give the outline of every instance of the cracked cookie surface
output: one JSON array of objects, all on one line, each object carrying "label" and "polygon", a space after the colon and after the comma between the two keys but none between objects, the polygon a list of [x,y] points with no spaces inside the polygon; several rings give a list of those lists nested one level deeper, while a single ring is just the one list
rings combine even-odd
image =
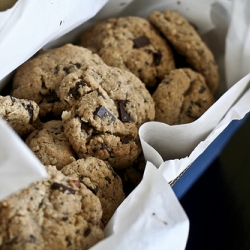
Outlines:
[{"label": "cracked cookie surface", "polygon": [[79,69],[79,68],[91,65],[100,65],[104,63],[99,56],[93,54],[88,50],[79,46],[68,44],[61,47],[40,52],[33,58],[24,63],[18,68],[13,80],[12,95],[18,98],[24,98],[32,100],[39,104],[40,110],[40,117],[42,118],[50,116],[60,116],[65,107],[58,97],[58,88],[62,80],[66,75]]},{"label": "cracked cookie surface", "polygon": [[215,101],[213,95],[206,84],[204,77],[199,73],[187,68],[177,69],[170,72],[159,85],[155,92],[153,93],[153,97],[155,101],[156,119],[154,120],[166,123],[170,125],[179,124],[189,123],[194,121],[200,117]]},{"label": "cracked cookie surface", "polygon": [[172,52],[167,43],[156,31],[152,25],[144,18],[130,16],[128,17],[112,18],[97,24],[93,27],[83,33],[80,38],[78,44],[88,48],[100,55],[106,64],[124,69],[132,72],[144,82],[149,87],[155,86],[163,78],[166,73],[175,68],[173,56]]},{"label": "cracked cookie surface", "polygon": [[63,250],[76,249],[87,249],[105,237],[100,227],[100,222],[102,215],[101,205],[99,199],[83,184],[74,178],[68,177],[57,170],[55,166],[47,166],[48,176],[46,180],[37,182],[25,189],[0,202],[0,246],[2,250],[27,249],[41,250],[52,249],[59,249]]},{"label": "cracked cookie surface", "polygon": [[117,208],[121,203],[125,197],[123,190],[122,182],[119,176],[115,173],[113,169],[108,162],[106,162],[94,157],[88,157],[85,159],[80,159],[75,161],[60,170],[66,175],[76,178],[90,189],[100,200],[102,206],[103,212],[102,221],[104,226],[106,225],[114,213]]},{"label": "cracked cookie surface", "polygon": [[215,93],[219,86],[220,76],[219,78],[218,68],[213,55],[211,51],[207,46],[202,40],[200,36],[191,24],[182,16],[176,11],[167,10],[163,12],[155,11],[149,15],[148,20],[156,27],[160,30],[160,31],[179,53],[185,57],[187,61],[194,70],[202,74],[205,78],[207,84],[213,94]]}]

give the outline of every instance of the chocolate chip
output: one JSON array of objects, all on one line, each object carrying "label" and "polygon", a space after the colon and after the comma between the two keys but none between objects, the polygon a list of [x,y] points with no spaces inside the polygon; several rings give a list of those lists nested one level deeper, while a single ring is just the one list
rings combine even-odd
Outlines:
[{"label": "chocolate chip", "polygon": [[91,233],[91,229],[89,228],[87,228],[84,233],[85,238],[86,237]]},{"label": "chocolate chip", "polygon": [[135,48],[139,48],[149,45],[150,43],[149,39],[145,36],[140,36],[140,37],[133,39],[134,47]]},{"label": "chocolate chip", "polygon": [[205,86],[201,86],[200,90],[199,91],[200,94],[204,93],[206,91],[206,87]]},{"label": "chocolate chip", "polygon": [[118,102],[119,114],[120,120],[123,122],[129,122],[133,121],[132,116],[131,118],[130,114],[127,113],[126,109],[126,105],[128,101],[120,100]]},{"label": "chocolate chip", "polygon": [[128,144],[129,142],[134,140],[134,137],[130,136],[126,136],[121,138],[120,137],[120,141],[124,144]]},{"label": "chocolate chip", "polygon": [[111,184],[111,180],[107,175],[105,178],[106,182],[107,180],[109,184]]},{"label": "chocolate chip", "polygon": [[69,94],[75,99],[78,99],[80,97],[80,93],[79,93],[78,89],[84,86],[86,86],[86,83],[81,80],[82,81],[80,81],[77,83],[76,83],[75,87],[74,87],[69,90]]},{"label": "chocolate chip", "polygon": [[30,118],[29,122],[32,123],[33,120],[34,108],[32,104],[28,104],[22,103],[22,106],[28,111]]},{"label": "chocolate chip", "polygon": [[59,70],[59,66],[56,66],[54,70],[54,74],[58,74]]},{"label": "chocolate chip", "polygon": [[82,65],[79,63],[75,63],[74,65],[79,69]]},{"label": "chocolate chip", "polygon": [[[62,69],[64,70],[66,74],[72,73],[73,72],[75,67],[73,66],[75,65],[68,65],[70,66],[66,66]],[[73,70],[73,71],[72,72],[72,70]]]},{"label": "chocolate chip", "polygon": [[67,244],[67,248],[68,247],[72,245],[70,238],[70,236],[66,236],[65,240],[66,240]]},{"label": "chocolate chip", "polygon": [[31,234],[30,236],[29,234],[29,237],[27,241],[27,242],[34,243],[36,242],[36,237],[35,236]]},{"label": "chocolate chip", "polygon": [[81,121],[81,128],[83,131],[84,129],[86,133],[89,134],[90,134],[90,132],[92,128],[89,123],[88,123]]},{"label": "chocolate chip", "polygon": [[63,192],[63,193],[67,191],[71,194],[75,194],[76,192],[77,191],[73,189],[62,184],[54,182],[51,186],[51,189],[54,190],[59,190]]},{"label": "chocolate chip", "polygon": [[115,121],[116,120],[115,116],[114,116],[103,106],[99,106],[94,113],[96,115],[101,118],[107,117],[107,116],[111,118],[112,121]]},{"label": "chocolate chip", "polygon": [[60,100],[57,95],[55,91],[52,91],[51,93],[45,96],[44,100],[48,103],[52,103],[56,102]]},{"label": "chocolate chip", "polygon": [[154,64],[155,66],[159,66],[161,62],[162,56],[162,55],[161,51],[157,51],[159,52],[154,52],[153,54],[153,58]]}]

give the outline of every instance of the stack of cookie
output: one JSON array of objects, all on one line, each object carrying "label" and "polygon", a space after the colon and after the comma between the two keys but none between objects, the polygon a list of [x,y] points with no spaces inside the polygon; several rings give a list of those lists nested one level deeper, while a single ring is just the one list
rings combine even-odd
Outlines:
[{"label": "stack of cookie", "polygon": [[213,54],[203,41],[193,26],[183,17],[178,12],[167,10],[163,12],[155,11],[149,15],[147,19],[132,16],[128,17],[112,18],[99,23],[82,33],[78,41],[78,44],[89,49],[100,56],[106,64],[117,67],[132,72],[145,84],[147,88],[152,94],[155,104],[156,115],[155,120],[166,123],[170,125],[188,123],[193,121],[200,117],[214,102],[214,96],[219,86],[219,78],[218,67],[215,61]]},{"label": "stack of cookie", "polygon": [[[142,179],[145,163],[138,134],[139,127],[144,123],[150,121],[160,121],[171,125],[192,122],[204,113],[214,103],[214,94],[218,88],[219,80],[218,70],[213,55],[190,24],[175,11],[152,12],[148,19],[129,17],[113,18],[99,23],[82,33],[76,45],[68,44],[61,47],[40,52],[17,69],[14,77],[10,96],[0,97],[1,107],[0,114],[22,138],[45,166],[49,175],[46,180],[35,183],[0,203],[0,249],[87,249],[103,238],[103,229],[121,202]],[[185,67],[176,67],[183,62],[176,61],[176,54],[183,55]]]}]

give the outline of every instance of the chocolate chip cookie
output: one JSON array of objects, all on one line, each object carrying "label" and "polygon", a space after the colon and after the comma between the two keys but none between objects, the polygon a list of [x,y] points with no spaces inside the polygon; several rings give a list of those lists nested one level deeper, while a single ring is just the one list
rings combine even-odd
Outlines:
[{"label": "chocolate chip cookie", "polygon": [[13,80],[12,95],[18,98],[24,98],[32,100],[38,103],[40,108],[40,118],[49,117],[53,117],[60,116],[65,107],[58,97],[58,88],[62,79],[68,74],[82,67],[85,67],[91,65],[100,65],[104,63],[99,56],[93,54],[88,50],[79,46],[75,46],[70,44],[67,44],[61,47],[40,52],[38,55],[26,62],[18,68]]},{"label": "chocolate chip cookie", "polygon": [[74,178],[66,176],[57,170],[55,166],[47,166],[48,176],[47,180],[36,182],[25,189],[0,202],[0,248],[9,250],[20,249],[39,249],[43,250],[52,249],[88,249],[104,237],[103,231],[100,227],[102,214],[102,209],[99,199],[83,184]]},{"label": "chocolate chip cookie", "polygon": [[61,120],[52,120],[43,124],[41,128],[34,131],[27,137],[26,142],[30,149],[31,149],[44,165],[55,165],[59,169],[75,160],[77,156],[67,138],[64,133],[63,125]]},{"label": "chocolate chip cookie", "polygon": [[35,129],[34,126],[39,114],[39,106],[33,101],[24,99],[20,99],[10,96],[0,96],[0,117],[1,117],[8,122],[8,123],[21,137],[26,135],[31,132]]},{"label": "chocolate chip cookie", "polygon": [[166,41],[161,37],[150,23],[145,18],[130,16],[128,17],[112,18],[99,23],[82,33],[78,43],[79,44],[90,49],[101,56],[105,63],[111,66],[115,66],[132,72],[144,82],[147,86],[151,87],[157,84],[162,79],[166,73],[175,68],[175,66],[172,52]]},{"label": "chocolate chip cookie", "polygon": [[176,11],[167,10],[163,12],[155,11],[149,15],[148,20],[156,27],[160,30],[160,31],[180,54],[184,56],[189,64],[194,70],[199,72],[204,76],[208,86],[213,94],[215,93],[218,88],[220,79],[218,71],[218,67],[216,63],[213,55],[211,51],[207,46],[202,40],[200,36],[190,23]]},{"label": "chocolate chip cookie", "polygon": [[59,88],[60,97],[62,101],[68,103],[71,108],[63,112],[62,116],[64,131],[74,149],[80,158],[84,158],[87,156],[93,156],[109,162],[114,168],[125,168],[132,164],[141,151],[141,147],[138,137],[138,129],[141,124],[154,119],[155,115],[154,102],[151,96],[144,85],[136,76],[129,72],[118,68],[102,65],[104,66],[94,66],[71,73],[64,78]]},{"label": "chocolate chip cookie", "polygon": [[122,182],[120,178],[114,171],[110,164],[99,159],[94,157],[88,157],[85,159],[80,159],[75,161],[61,169],[61,170],[65,175],[75,177],[73,178],[78,178],[80,182],[87,186],[100,200],[102,206],[103,212],[102,221],[105,226],[112,216],[117,208],[121,203],[125,197],[123,190]]},{"label": "chocolate chip cookie", "polygon": [[159,85],[155,92],[153,93],[153,97],[155,101],[156,119],[154,120],[166,123],[170,125],[179,124],[189,123],[199,118],[215,101],[213,95],[207,85],[203,76],[199,73],[187,68],[178,69],[171,71]]}]

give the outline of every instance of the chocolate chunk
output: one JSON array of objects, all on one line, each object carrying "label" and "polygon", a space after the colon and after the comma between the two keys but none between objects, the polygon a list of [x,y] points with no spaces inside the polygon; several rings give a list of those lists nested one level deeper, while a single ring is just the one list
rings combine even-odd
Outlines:
[{"label": "chocolate chunk", "polygon": [[28,111],[30,118],[29,122],[32,123],[33,120],[34,108],[32,104],[28,104],[22,103],[22,106]]},{"label": "chocolate chunk", "polygon": [[36,241],[36,237],[35,236],[31,234],[30,236],[29,234],[29,237],[27,241],[31,243],[35,243]]},{"label": "chocolate chunk", "polygon": [[86,133],[89,134],[90,134],[90,132],[92,128],[89,123],[88,123],[81,121],[81,128],[83,131],[84,129]]},{"label": "chocolate chunk", "polygon": [[65,241],[66,239],[67,245],[67,247],[71,246],[72,244],[70,237],[71,236],[66,236]]},{"label": "chocolate chunk", "polygon": [[129,122],[133,121],[133,119],[130,115],[130,114],[127,113],[126,109],[126,105],[128,101],[120,100],[118,102],[119,114],[120,120],[123,122]]},{"label": "chocolate chunk", "polygon": [[162,56],[162,55],[161,51],[157,51],[159,52],[154,52],[153,54],[153,58],[154,64],[155,66],[159,66],[161,62]]},{"label": "chocolate chunk", "polygon": [[74,65],[79,69],[82,65],[79,63],[75,63]]},{"label": "chocolate chunk", "polygon": [[71,194],[75,194],[76,192],[77,191],[73,189],[62,184],[54,182],[51,186],[52,190],[59,190],[63,192],[63,193],[67,191]]},{"label": "chocolate chunk", "polygon": [[82,81],[80,81],[77,83],[76,83],[75,87],[71,88],[69,91],[69,93],[74,99],[78,99],[80,97],[80,93],[79,93],[78,89],[84,86],[86,86],[86,83],[85,82],[81,80]]},{"label": "chocolate chunk", "polygon": [[109,184],[111,184],[111,180],[107,175],[105,178],[106,182],[107,180]]},{"label": "chocolate chunk", "polygon": [[59,70],[59,66],[56,66],[54,70],[54,74],[58,74]]},{"label": "chocolate chunk", "polygon": [[57,95],[55,91],[52,91],[51,93],[45,96],[44,100],[48,103],[53,103],[59,101],[60,101],[60,100]]},{"label": "chocolate chunk", "polygon": [[200,94],[204,93],[206,91],[206,87],[205,86],[201,86],[200,90],[199,91]]},{"label": "chocolate chunk", "polygon": [[123,137],[119,140],[124,144],[128,144],[129,142],[134,140],[134,137],[130,136],[126,136],[124,137]]},{"label": "chocolate chunk", "polygon": [[145,36],[140,36],[140,37],[133,39],[134,47],[135,48],[139,48],[149,45],[150,43],[149,39]]},{"label": "chocolate chunk", "polygon": [[86,237],[91,233],[91,229],[89,228],[87,228],[84,233],[85,238]]},{"label": "chocolate chunk", "polygon": [[66,74],[72,73],[75,69],[74,65],[68,65],[70,66],[66,66],[62,69],[64,70]]},{"label": "chocolate chunk", "polygon": [[114,121],[116,120],[115,116],[114,116],[103,106],[99,106],[94,113],[96,115],[101,118],[102,118],[109,116],[113,122]]}]

